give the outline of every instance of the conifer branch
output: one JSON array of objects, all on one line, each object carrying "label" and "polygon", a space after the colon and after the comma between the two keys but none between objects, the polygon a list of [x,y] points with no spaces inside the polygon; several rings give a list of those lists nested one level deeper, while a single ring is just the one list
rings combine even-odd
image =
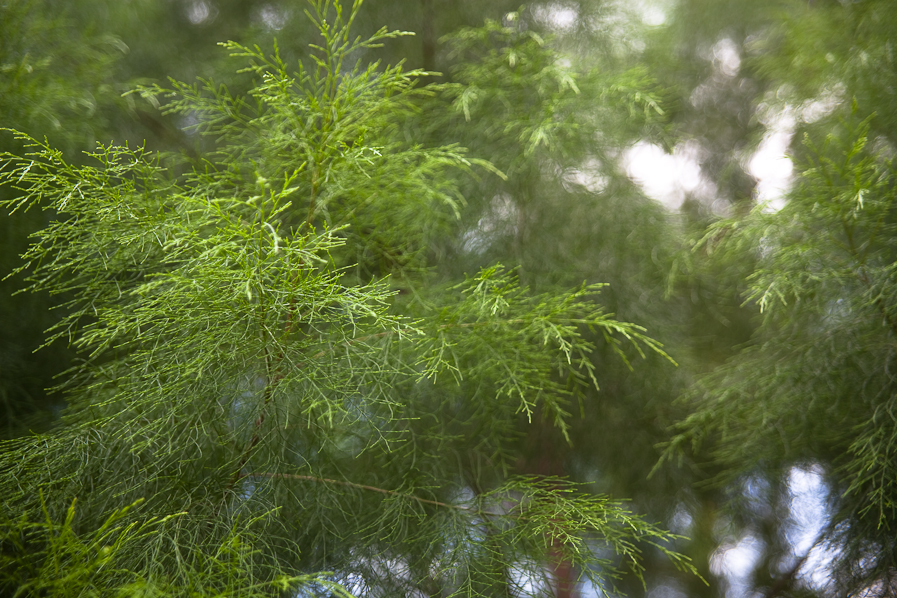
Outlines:
[{"label": "conifer branch", "polygon": [[[5,155],[0,180],[23,194],[1,203],[12,210],[41,202],[58,215],[28,250],[34,288],[72,295],[55,333],[89,356],[71,375],[65,419],[53,434],[3,448],[0,491],[15,496],[15,509],[47,513],[47,522],[79,496],[78,527],[103,531],[109,510],[121,501],[146,498],[141,508],[179,513],[176,524],[160,519],[159,530],[99,564],[126,579],[165,579],[165,589],[108,586],[111,592],[181,593],[184,587],[218,595],[258,596],[259,580],[281,580],[280,594],[296,591],[289,571],[335,570],[346,578],[363,572],[386,549],[389,558],[409,562],[439,590],[472,596],[508,590],[508,572],[515,564],[544,576],[546,561],[570,563],[600,587],[618,568],[594,543],[598,537],[639,577],[640,546],[656,546],[683,567],[682,556],[664,549],[674,536],[642,520],[622,504],[558,480],[509,478],[523,415],[539,413],[566,433],[570,402],[597,388],[595,351],[603,340],[625,363],[624,342],[640,355],[665,352],[635,324],[617,321],[597,303],[600,284],[537,294],[497,264],[450,288],[431,285],[433,247],[457,237],[464,179],[475,166],[504,178],[489,162],[469,158],[462,147],[407,135],[404,129],[426,98],[436,112],[451,112],[438,88],[418,85],[422,72],[352,61],[400,32],[379,31],[366,41],[352,39],[348,30],[362,1],[345,20],[339,1],[313,0],[309,15],[322,38],[291,73],[279,55],[226,42],[253,82],[247,96],[237,98],[212,79],[140,90],[160,100],[162,114],[186,116],[211,148],[201,159],[100,145],[87,166],[67,165],[55,149],[21,135],[28,152],[23,158]],[[365,480],[372,464],[394,479],[415,470],[425,482],[405,492],[332,478],[275,471],[343,472],[337,477]],[[553,103],[539,100],[547,124],[534,136],[523,118],[504,134],[547,148],[553,131]],[[428,489],[466,488],[471,476],[490,489],[461,504],[426,497]],[[396,271],[422,286],[419,301],[403,304],[383,280]],[[528,34],[520,64],[556,63],[554,52]],[[380,595],[407,581],[395,567],[379,571],[370,595]],[[481,463],[501,462],[488,473],[472,472],[459,456],[464,450]],[[385,463],[370,461],[379,441],[401,445]],[[419,505],[471,516],[422,518]],[[542,68],[518,83],[542,90]],[[475,580],[483,551],[489,554],[489,574]],[[264,523],[273,508],[289,514],[275,526]],[[265,478],[304,482],[251,484],[240,480]],[[299,501],[283,496],[307,491],[317,500]],[[51,488],[46,505],[36,503],[39,488]],[[328,492],[323,484],[360,491]],[[276,486],[267,497],[251,489]],[[552,89],[563,82],[548,72]]]},{"label": "conifer branch", "polygon": [[337,485],[359,489],[412,500],[425,504],[446,508],[464,511],[486,516],[499,517],[503,516],[502,514],[473,508],[424,498],[409,494],[369,485],[346,481],[299,474],[292,474],[265,472],[251,472],[241,477],[256,477],[272,479],[287,479],[307,481]]},{"label": "conifer branch", "polygon": [[[858,264],[859,268],[856,274],[857,278],[865,285],[867,292],[872,292],[872,284],[866,271],[865,261],[865,257],[861,257],[855,246],[852,231],[842,215],[841,222],[848,241],[849,250],[853,258]],[[892,333],[897,337],[897,323],[892,318],[879,295],[875,297],[874,302],[876,306],[887,323]]]}]

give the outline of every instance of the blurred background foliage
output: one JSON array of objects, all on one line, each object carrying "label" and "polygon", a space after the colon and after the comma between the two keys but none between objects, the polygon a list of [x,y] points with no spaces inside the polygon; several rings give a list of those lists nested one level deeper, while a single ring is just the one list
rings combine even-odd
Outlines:
[{"label": "blurred background foliage", "polygon": [[[632,576],[619,584],[629,595],[692,596],[893,594],[896,572],[897,429],[893,405],[896,302],[892,160],[897,142],[896,8],[888,0],[716,0],[566,1],[366,0],[356,30],[365,37],[383,26],[412,32],[358,58],[431,71],[440,92],[420,99],[398,124],[402,135],[426,146],[457,143],[507,175],[457,179],[464,204],[449,233],[428,244],[434,279],[447,281],[498,261],[516,267],[521,281],[538,291],[586,283],[608,283],[601,297],[609,312],[647,328],[679,365],[652,354],[630,369],[601,345],[593,359],[601,374],[601,391],[590,394],[568,445],[553,426],[537,420],[521,436],[516,458],[519,473],[570,477],[598,491],[631,498],[637,511],[690,539],[679,541],[706,581],[678,573],[659,553],[646,552],[645,588]],[[306,55],[313,36],[301,0],[8,0],[0,5],[0,125],[47,139],[76,164],[102,140],[193,158],[214,150],[214,142],[190,129],[202,115],[160,112],[157,97],[128,92],[141,85],[211,78],[238,94],[251,84],[217,44],[228,40],[280,51],[287,65]],[[61,342],[36,352],[62,298],[14,293],[25,284],[15,275],[0,285],[0,398],[5,439],[52,428],[65,402],[47,389],[76,356]],[[698,182],[658,199],[632,175],[632,147],[658,147],[684,169],[696,165]],[[31,233],[53,217],[34,210],[1,217],[0,276],[17,268]],[[755,160],[778,149],[796,158],[787,196],[765,190]],[[400,258],[387,246],[362,259],[361,278],[396,272]],[[0,150],[20,152],[11,134],[2,135]],[[800,511],[818,513],[815,528]]]}]

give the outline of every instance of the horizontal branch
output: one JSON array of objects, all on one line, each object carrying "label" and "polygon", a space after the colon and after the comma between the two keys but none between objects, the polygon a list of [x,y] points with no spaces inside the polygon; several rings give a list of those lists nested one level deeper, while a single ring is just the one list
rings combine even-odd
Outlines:
[{"label": "horizontal branch", "polygon": [[278,478],[331,484],[349,487],[394,496],[411,499],[421,503],[446,508],[465,511],[481,515],[497,517],[503,516],[503,514],[443,502],[419,497],[414,495],[395,491],[373,486],[351,482],[298,474],[290,474],[266,472],[247,474],[243,477],[260,477],[272,479]]},{"label": "horizontal branch", "polygon": [[[381,338],[395,334],[411,334],[419,331],[413,328],[406,328],[397,330],[389,330],[351,339],[338,346],[347,346],[372,339]],[[436,329],[439,331],[455,328],[466,328],[486,326],[495,322],[490,321],[480,322],[439,325]],[[333,351],[333,348],[320,351],[312,356],[312,359],[317,359],[328,353]],[[523,323],[527,321],[523,319],[515,319],[511,320],[504,320],[503,323],[510,324],[514,324]]]}]

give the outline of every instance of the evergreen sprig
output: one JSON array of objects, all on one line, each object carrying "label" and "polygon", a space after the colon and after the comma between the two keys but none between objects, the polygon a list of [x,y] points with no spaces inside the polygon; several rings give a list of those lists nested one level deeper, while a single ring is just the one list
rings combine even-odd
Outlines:
[{"label": "evergreen sprig", "polygon": [[[23,534],[46,539],[15,546],[31,562],[3,582],[15,591],[60,555],[82,554],[120,528],[107,556],[117,572],[108,578],[105,562],[84,561],[71,588],[108,594],[135,591],[135,582],[175,595],[305,592],[346,594],[333,581],[362,594],[424,593],[467,596],[508,592],[514,574],[543,577],[544,565],[562,558],[603,591],[615,574],[617,556],[639,576],[639,542],[658,548],[689,568],[667,545],[675,539],[613,501],[580,492],[562,480],[508,477],[521,427],[541,416],[566,431],[569,403],[600,378],[590,354],[601,338],[625,359],[624,341],[639,354],[664,351],[636,325],[616,320],[594,301],[601,285],[586,285],[565,293],[535,295],[496,265],[460,284],[436,285],[428,272],[430,246],[463,205],[452,173],[490,164],[469,158],[459,146],[424,147],[400,135],[402,114],[415,109],[414,98],[433,91],[416,83],[422,73],[348,65],[358,52],[397,35],[382,30],[365,42],[348,35],[361,2],[345,13],[339,3],[317,0],[309,13],[323,41],[312,46],[312,63],[291,74],[279,56],[227,43],[257,82],[246,97],[237,97],[212,82],[141,90],[172,112],[197,115],[196,129],[210,138],[211,148],[198,157],[156,156],[141,148],[99,146],[88,166],[72,165],[46,143],[15,133],[29,150],[22,156],[4,154],[0,179],[22,195],[3,204],[12,211],[39,205],[55,215],[24,256],[31,287],[65,295],[64,316],[47,341],[69,341],[84,357],[62,381],[69,407],[55,432],[4,443],[0,457],[7,544]],[[486,471],[470,468],[469,462],[489,463]]]}]

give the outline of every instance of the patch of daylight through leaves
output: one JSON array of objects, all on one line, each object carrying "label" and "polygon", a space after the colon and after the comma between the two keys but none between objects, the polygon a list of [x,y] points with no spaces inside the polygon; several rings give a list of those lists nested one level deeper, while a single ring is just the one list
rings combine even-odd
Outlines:
[{"label": "patch of daylight through leaves", "polygon": [[[798,559],[808,555],[797,576],[800,581],[816,591],[823,590],[831,583],[827,570],[836,553],[830,548],[816,542],[829,517],[827,502],[828,489],[825,483],[822,470],[818,465],[811,464],[803,467],[792,467],[787,475],[789,522],[786,537],[791,550],[791,558],[779,564],[779,574],[785,574]],[[750,595],[751,585],[751,574],[758,565],[764,546],[762,540],[749,533],[721,544],[711,556],[710,568],[715,575],[724,577],[728,585],[726,598],[744,598]]]}]

